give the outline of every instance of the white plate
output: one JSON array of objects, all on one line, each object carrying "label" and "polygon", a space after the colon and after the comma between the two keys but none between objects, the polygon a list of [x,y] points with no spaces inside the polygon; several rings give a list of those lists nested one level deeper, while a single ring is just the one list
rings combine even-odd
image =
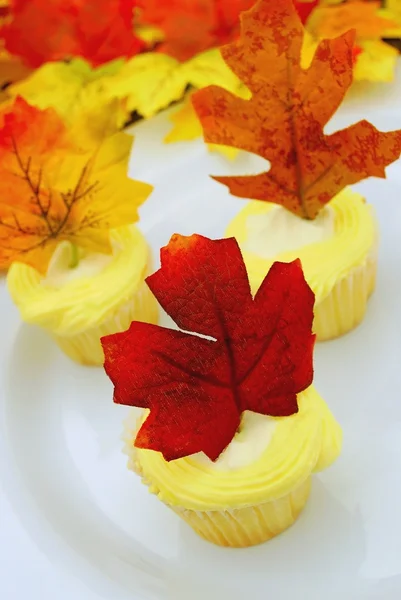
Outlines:
[{"label": "white plate", "polygon": [[[155,600],[254,599],[288,600],[296,594],[303,600],[362,599],[394,600],[401,598],[401,400],[401,162],[388,169],[389,181],[371,180],[357,186],[376,207],[382,231],[378,285],[365,320],[356,331],[336,341],[316,346],[316,385],[344,428],[344,451],[334,467],[315,478],[312,495],[305,511],[291,529],[265,545],[245,550],[220,549],[203,541],[142,486],[136,476],[127,470],[119,436],[126,409],[112,404],[112,386],[101,369],[78,367],[68,360],[40,330],[21,324],[3,285],[0,291],[1,326],[0,347],[1,386],[0,407],[0,592],[4,600],[68,600]],[[245,203],[229,196],[225,188],[209,179],[207,175],[259,171],[262,162],[246,155],[231,164],[218,155],[209,155],[201,142],[163,146],[158,141],[169,128],[164,114],[139,127],[130,174],[156,185],[156,191],[142,211],[142,225],[156,253],[175,231],[186,234],[196,231],[216,238],[222,235],[229,220]],[[355,121],[361,113],[383,129],[401,128],[401,112],[395,107],[401,90],[396,86],[387,88],[387,101],[378,101],[386,87],[372,87],[362,112],[363,97],[350,99],[329,130]]]}]

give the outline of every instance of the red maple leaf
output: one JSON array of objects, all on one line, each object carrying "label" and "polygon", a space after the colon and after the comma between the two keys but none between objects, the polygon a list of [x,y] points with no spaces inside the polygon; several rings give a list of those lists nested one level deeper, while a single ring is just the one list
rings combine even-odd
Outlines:
[{"label": "red maple leaf", "polygon": [[202,451],[212,460],[216,460],[233,438],[239,426],[242,412],[248,410],[276,417],[297,413],[297,394],[309,386],[313,378],[313,354],[314,336],[312,332],[314,295],[305,281],[299,260],[289,263],[274,263],[253,300],[246,270],[238,244],[233,238],[213,241],[200,235],[185,236],[175,235],[161,252],[161,269],[145,280],[165,311],[171,316],[181,331],[133,321],[128,331],[104,337],[102,341],[105,354],[105,369],[115,386],[114,399],[116,403],[150,409],[150,413],[138,433],[135,443],[137,447],[160,451],[168,461]]},{"label": "red maple leaf", "polygon": [[319,4],[320,0],[312,0],[311,2],[299,0],[294,0],[294,4],[300,18],[304,25],[313,11]]},{"label": "red maple leaf", "polygon": [[0,35],[4,40],[6,48],[10,53],[21,57],[27,65],[35,68],[48,61],[55,61],[77,56],[84,58],[94,67],[117,58],[133,56],[143,48],[145,44],[133,34],[133,12],[136,0],[10,0],[11,20],[0,29]]},{"label": "red maple leaf", "polygon": [[[159,28],[164,32],[165,40],[157,47],[158,51],[165,53],[178,59],[184,61],[189,59],[196,54],[205,50],[225,44],[236,39],[239,33],[239,15],[253,6],[255,0],[138,0],[138,5],[141,10],[141,23],[150,24]],[[306,4],[300,0],[295,0],[295,5],[304,23],[314,7],[318,4],[318,0]]]}]

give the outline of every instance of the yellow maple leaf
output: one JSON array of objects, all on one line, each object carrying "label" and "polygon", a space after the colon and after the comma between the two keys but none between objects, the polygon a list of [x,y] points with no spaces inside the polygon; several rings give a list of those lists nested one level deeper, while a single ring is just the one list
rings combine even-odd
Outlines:
[{"label": "yellow maple leaf", "polygon": [[119,71],[124,61],[114,61],[94,70],[83,59],[74,59],[68,63],[60,62],[47,63],[35,71],[26,79],[7,88],[7,94],[12,98],[19,96],[23,97],[27,102],[41,109],[55,108],[57,112],[68,125],[76,127],[81,137],[85,136],[99,138],[120,128],[127,119],[128,113],[123,103],[119,102],[110,95],[109,89],[104,87],[103,80]]},{"label": "yellow maple leaf", "polygon": [[188,86],[199,88],[211,84],[218,84],[223,86],[227,89],[234,90],[238,84],[238,79],[227,67],[221,57],[218,49],[213,49],[199,54],[184,63],[164,54],[152,52],[137,56],[127,61],[116,75],[103,80],[103,88],[108,88],[109,96],[124,100],[129,111],[136,111],[147,119],[174,102],[180,100],[184,95]]},{"label": "yellow maple leaf", "polygon": [[108,78],[102,83],[109,91],[109,96],[124,100],[129,111],[136,111],[146,118],[152,116],[173,102],[180,99],[184,94],[187,84],[182,64],[175,59],[164,54],[149,52],[135,57],[127,61],[116,75]]},{"label": "yellow maple leaf", "polygon": [[27,104],[22,98],[17,98],[12,107],[1,113],[0,142],[0,269],[6,268],[14,261],[26,263],[45,273],[52,254],[60,242],[68,241],[85,250],[108,253],[112,250],[109,237],[109,229],[135,222],[138,217],[138,206],[145,201],[152,190],[150,185],[129,179],[127,175],[127,166],[133,139],[125,133],[118,133],[89,148],[80,146],[53,109],[40,110]]},{"label": "yellow maple leaf", "polygon": [[401,38],[401,4],[400,0],[388,0],[384,2],[384,7],[380,9],[379,14],[384,18],[390,19],[396,23],[396,26],[393,26],[387,29],[385,33],[385,37],[390,38]]},{"label": "yellow maple leaf", "polygon": [[396,49],[380,40],[367,40],[359,42],[362,51],[358,58],[354,67],[354,76],[356,80],[361,81],[384,82],[391,82],[394,78],[394,73],[399,53]]}]

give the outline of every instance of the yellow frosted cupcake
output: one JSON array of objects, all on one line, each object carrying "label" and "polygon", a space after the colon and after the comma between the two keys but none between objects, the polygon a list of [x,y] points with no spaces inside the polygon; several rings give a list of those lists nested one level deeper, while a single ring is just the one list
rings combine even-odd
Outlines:
[{"label": "yellow frosted cupcake", "polygon": [[247,411],[243,413],[240,427],[232,441],[215,462],[211,461],[202,453],[167,462],[160,453],[149,450],[135,448],[134,443],[137,431],[135,412],[127,421],[124,434],[125,452],[129,457],[128,467],[139,474],[149,489],[186,521],[203,538],[221,546],[244,547],[265,542],[291,526],[300,514],[308,498],[311,486],[311,475],[330,466],[338,456],[341,450],[342,436],[340,428],[316,390],[312,386],[297,396],[299,412],[289,417],[275,418]]},{"label": "yellow frosted cupcake", "polygon": [[150,260],[148,245],[142,234],[132,224],[138,220],[138,208],[152,192],[151,185],[130,179],[127,173],[133,138],[122,132],[96,139],[84,137],[82,146],[77,144],[78,133],[68,129],[53,109],[39,110],[18,97],[1,115],[0,124],[0,268],[9,268],[7,280],[9,291],[24,321],[44,327],[70,357],[82,364],[102,365],[103,359],[100,336],[125,329],[133,319],[157,320],[157,308],[144,282]]},{"label": "yellow frosted cupcake", "polygon": [[235,237],[240,244],[253,290],[257,290],[266,272],[275,260],[288,262],[300,257],[305,276],[316,296],[314,330],[319,341],[337,337],[349,331],[361,322],[365,314],[368,299],[375,287],[377,260],[378,230],[372,207],[366,203],[362,196],[346,188],[325,207],[314,220],[300,219],[284,208],[271,203],[249,202],[246,206],[229,225],[226,232],[227,237]]},{"label": "yellow frosted cupcake", "polygon": [[20,263],[13,263],[8,272],[7,285],[12,298],[19,309],[23,320],[46,329],[70,358],[82,364],[91,365],[102,365],[104,360],[100,339],[104,335],[127,329],[134,319],[157,323],[158,310],[156,303],[144,281],[150,265],[150,252],[145,238],[135,226],[111,230],[112,254],[87,253],[82,256],[77,266],[71,268],[72,246],[67,242],[61,243],[53,256],[46,276],[42,276],[34,267]]},{"label": "yellow frosted cupcake", "polygon": [[204,539],[222,546],[246,547],[267,541],[293,524],[304,507],[309,494],[312,474],[329,466],[341,452],[342,432],[324,402],[312,385],[314,337],[312,331],[314,295],[304,279],[300,262],[274,263],[253,298],[239,246],[233,238],[213,241],[198,235],[187,238],[175,235],[161,253],[161,268],[146,281],[161,305],[179,327],[179,331],[134,322],[128,331],[102,338],[106,371],[114,385],[114,402],[146,409],[139,421],[134,410],[127,421],[124,434],[125,452],[129,457],[129,467],[141,476],[150,491],[179,515]]},{"label": "yellow frosted cupcake", "polygon": [[253,289],[257,288],[266,270],[274,260],[285,261],[300,257],[306,278],[316,295],[316,310],[314,328],[318,340],[326,340],[347,333],[363,319],[368,298],[375,286],[377,240],[377,226],[371,209],[364,199],[346,187],[370,176],[385,177],[385,167],[398,158],[401,152],[401,131],[381,132],[365,120],[329,135],[325,134],[325,127],[339,106],[352,82],[353,68],[354,33],[350,31],[332,39],[321,40],[307,69],[301,65],[301,50],[305,41],[305,33],[292,0],[258,0],[251,10],[241,15],[241,34],[239,40],[220,49],[223,59],[251,93],[249,99],[240,98],[215,85],[198,91],[191,98],[202,125],[205,141],[244,150],[266,159],[266,169],[261,173],[213,178],[227,186],[231,194],[251,201],[228,226],[227,236],[236,236],[243,250]]}]

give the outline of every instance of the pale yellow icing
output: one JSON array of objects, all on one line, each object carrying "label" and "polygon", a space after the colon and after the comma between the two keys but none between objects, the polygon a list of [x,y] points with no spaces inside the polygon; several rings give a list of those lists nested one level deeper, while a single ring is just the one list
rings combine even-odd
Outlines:
[{"label": "pale yellow icing", "polygon": [[211,461],[204,453],[198,453],[191,458],[196,461],[214,470],[225,471],[234,470],[249,465],[260,457],[266,449],[271,439],[276,426],[277,420],[271,417],[249,411],[244,411],[241,418],[241,424],[240,428],[229,445],[222,453],[215,462]]},{"label": "pale yellow icing", "polygon": [[271,210],[262,217],[258,215],[250,215],[247,220],[247,227],[248,237],[243,246],[245,251],[264,258],[272,258],[282,253],[297,250],[309,244],[314,244],[322,242],[334,235],[335,229],[335,212],[329,205],[324,208],[314,220],[302,219],[279,205],[274,205]]},{"label": "pale yellow icing", "polygon": [[[376,253],[377,239],[377,225],[371,207],[367,204],[362,196],[346,188],[329,203],[334,215],[334,232],[319,241],[312,241],[306,245],[277,253],[274,257],[266,258],[266,251],[259,247],[255,247],[255,242],[251,242],[255,218],[261,222],[260,229],[265,221],[267,224],[271,216],[275,214],[276,204],[257,201],[250,201],[231,222],[226,231],[226,236],[236,238],[241,248],[254,294],[274,261],[289,262],[297,258],[301,260],[306,279],[315,293],[317,302],[327,297],[337,282],[348,274],[355,267],[362,266],[369,257]],[[292,240],[287,239],[288,247],[292,247]],[[265,242],[270,253],[269,242]]]},{"label": "pale yellow icing", "polygon": [[[14,263],[8,271],[7,284],[12,298],[19,309],[23,320],[46,328],[59,336],[72,336],[102,323],[113,312],[132,298],[146,275],[149,259],[149,251],[145,238],[135,226],[130,226],[112,230],[111,235],[113,250],[112,256],[105,259],[104,264],[100,267],[96,259],[89,272],[84,263],[84,269],[78,272],[78,277],[62,277],[60,282],[59,263],[56,269],[58,276],[43,277],[36,269],[21,263]],[[57,260],[62,261],[66,258],[60,255]],[[69,273],[69,267],[65,266]]]},{"label": "pale yellow icing", "polygon": [[113,261],[113,254],[117,253],[120,248],[114,247],[112,255],[88,252],[80,256],[78,264],[71,268],[71,264],[74,259],[72,245],[68,242],[61,242],[58,246],[51,259],[46,275],[42,281],[42,285],[52,287],[61,288],[70,282],[84,278],[96,276],[107,266]]},{"label": "pale yellow icing", "polygon": [[312,473],[327,467],[337,458],[341,450],[342,438],[341,430],[328,408],[312,385],[298,396],[299,412],[289,417],[274,418],[275,427],[260,457],[251,463],[238,469],[225,471],[213,468],[205,461],[198,461],[197,455],[167,462],[160,453],[151,450],[135,449],[133,445],[135,434],[131,429],[126,437],[127,445],[126,450],[152,491],[168,504],[201,511],[218,510],[224,508],[239,508],[267,502],[281,498],[302,484]]}]

